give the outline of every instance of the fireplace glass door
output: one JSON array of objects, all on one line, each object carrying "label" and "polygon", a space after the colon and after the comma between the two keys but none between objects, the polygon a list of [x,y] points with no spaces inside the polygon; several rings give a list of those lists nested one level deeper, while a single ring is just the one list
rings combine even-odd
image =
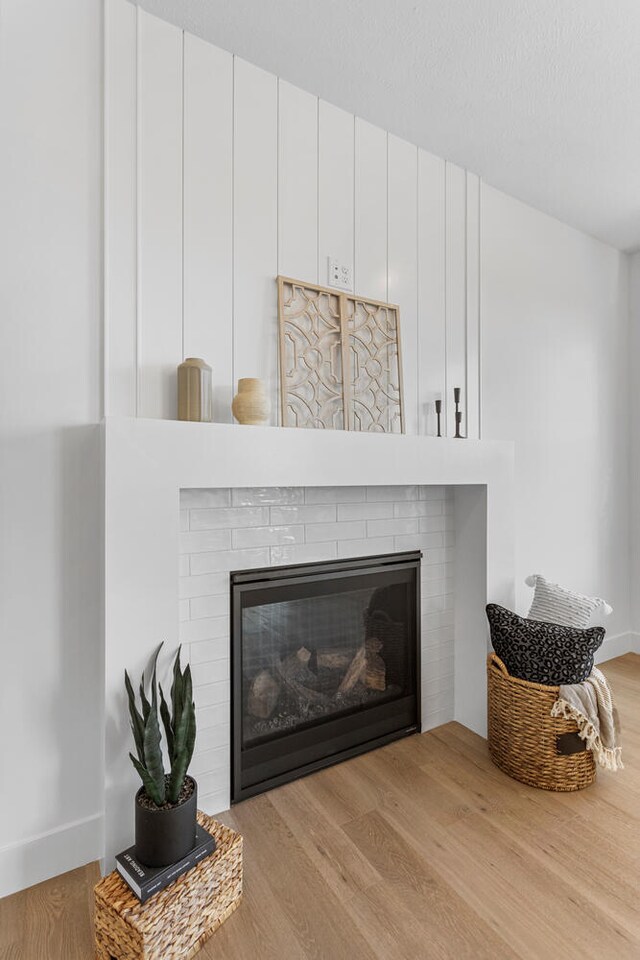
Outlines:
[{"label": "fireplace glass door", "polygon": [[418,729],[417,675],[419,579],[420,554],[413,552],[381,557],[232,573],[233,755],[232,794],[235,801]]}]

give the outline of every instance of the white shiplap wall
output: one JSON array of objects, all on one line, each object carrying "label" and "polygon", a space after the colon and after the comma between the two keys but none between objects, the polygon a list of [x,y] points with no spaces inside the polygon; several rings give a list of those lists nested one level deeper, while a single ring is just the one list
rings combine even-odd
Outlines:
[{"label": "white shiplap wall", "polygon": [[353,267],[355,292],[400,304],[407,432],[435,433],[434,398],[446,395],[447,431],[454,432],[452,387],[462,386],[468,436],[479,437],[479,251],[479,178],[143,11],[124,0],[106,0],[105,174],[106,243],[105,248],[105,411],[111,415],[173,418],[176,410],[176,365],[186,356],[204,356],[214,367],[215,420],[231,421],[230,403],[238,377],[259,376],[268,381],[276,423],[278,408],[276,274],[326,284],[329,255]]}]

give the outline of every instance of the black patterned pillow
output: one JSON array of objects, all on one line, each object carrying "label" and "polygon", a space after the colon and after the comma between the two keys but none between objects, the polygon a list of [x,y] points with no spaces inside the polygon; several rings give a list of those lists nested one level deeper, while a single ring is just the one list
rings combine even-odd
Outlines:
[{"label": "black patterned pillow", "polygon": [[587,678],[593,669],[595,653],[604,640],[605,630],[601,626],[585,629],[526,619],[496,604],[489,604],[486,608],[494,650],[501,659],[512,676],[529,681],[549,685],[571,684],[581,682]]}]

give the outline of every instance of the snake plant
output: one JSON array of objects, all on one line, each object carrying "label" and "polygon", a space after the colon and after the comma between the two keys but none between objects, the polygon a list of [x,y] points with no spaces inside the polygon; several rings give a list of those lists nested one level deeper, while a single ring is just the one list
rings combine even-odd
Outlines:
[{"label": "snake plant", "polygon": [[[145,678],[143,673],[139,687],[141,711],[137,708],[135,692],[128,674],[125,669],[125,686],[128,698],[130,720],[137,756],[129,755],[136,770],[140,776],[146,793],[155,804],[160,806],[166,803],[177,804],[193,753],[196,735],[195,706],[192,695],[192,678],[189,664],[183,671],[180,664],[180,648],[177,653],[173,665],[173,678],[170,693],[170,707],[156,678],[156,667],[160,646],[154,657],[149,699],[145,691]],[[165,775],[160,720],[164,729],[169,767],[169,774]]]}]

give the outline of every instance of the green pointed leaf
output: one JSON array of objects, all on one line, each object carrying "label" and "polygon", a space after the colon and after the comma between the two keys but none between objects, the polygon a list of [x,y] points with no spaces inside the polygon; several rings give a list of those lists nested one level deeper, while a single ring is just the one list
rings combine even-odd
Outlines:
[{"label": "green pointed leaf", "polygon": [[125,669],[124,673],[125,681],[125,686],[129,702],[129,704],[135,706],[135,693],[132,686],[130,678],[126,669]]},{"label": "green pointed leaf", "polygon": [[183,784],[189,761],[187,742],[190,726],[190,719],[193,708],[193,702],[186,702],[175,732],[174,749],[174,757],[171,768],[168,789],[168,795],[172,803],[176,802]]},{"label": "green pointed leaf", "polygon": [[161,797],[157,790],[155,782],[148,772],[144,765],[137,760],[130,752],[129,754],[130,758],[136,770],[140,776],[147,795],[159,806],[166,801]]},{"label": "green pointed leaf", "polygon": [[133,737],[138,757],[141,763],[144,763],[144,749],[142,736],[140,736],[137,728],[131,720],[130,727]]},{"label": "green pointed leaf", "polygon": [[139,691],[140,698],[142,705],[142,713],[145,724],[148,718],[151,709],[151,705],[148,700],[145,693],[144,686],[144,673],[140,682]]},{"label": "green pointed leaf", "polygon": [[146,671],[143,671],[139,688],[140,697],[143,709],[143,717],[145,724],[153,704],[156,700],[156,667],[158,656],[163,644],[161,643],[155,652],[151,662],[152,674],[152,680],[151,684],[152,690],[152,701],[150,704],[145,692],[145,675]]},{"label": "green pointed leaf", "polygon": [[185,752],[189,719],[190,704],[186,702],[176,728],[174,738],[174,758]]},{"label": "green pointed leaf", "polygon": [[172,769],[167,791],[167,799],[172,803],[177,803],[186,776],[187,762],[186,755],[184,752],[179,759],[177,759]]},{"label": "green pointed leaf", "polygon": [[144,722],[143,718],[137,709],[135,701],[135,694],[127,671],[125,669],[125,686],[127,692],[131,727],[138,756],[140,762],[144,763],[144,750],[143,746],[144,730]]},{"label": "green pointed leaf", "polygon": [[152,675],[151,688],[151,708],[157,715],[157,690],[156,671],[155,666]]},{"label": "green pointed leaf", "polygon": [[195,703],[192,701],[190,706],[188,727],[186,737],[186,749],[187,759],[185,775],[189,768],[193,755],[196,739],[196,726]]},{"label": "green pointed leaf", "polygon": [[174,731],[182,712],[183,700],[183,681],[182,672],[180,666],[180,659],[181,647],[179,647],[175,658],[173,670],[173,681],[170,693],[172,704],[172,723]]},{"label": "green pointed leaf", "polygon": [[187,665],[183,677],[183,705],[174,734],[174,755],[176,756],[186,750],[191,710],[193,708],[192,693],[192,682],[190,665]]},{"label": "green pointed leaf", "polygon": [[164,803],[165,789],[165,778],[161,747],[161,735],[158,721],[157,710],[151,709],[145,723],[144,744],[145,765],[149,774],[155,783],[158,796],[162,796]]},{"label": "green pointed leaf", "polygon": [[172,762],[174,749],[174,737],[169,710],[161,685],[159,685],[160,697],[160,713],[162,720],[166,738],[169,761]]},{"label": "green pointed leaf", "polygon": [[190,664],[187,664],[183,676],[183,707],[191,702],[193,698],[193,688]]},{"label": "green pointed leaf", "polygon": [[157,679],[156,681],[157,663],[158,657],[163,645],[162,641],[155,652],[152,662],[152,677],[151,684],[152,706],[153,709],[157,709]]}]

